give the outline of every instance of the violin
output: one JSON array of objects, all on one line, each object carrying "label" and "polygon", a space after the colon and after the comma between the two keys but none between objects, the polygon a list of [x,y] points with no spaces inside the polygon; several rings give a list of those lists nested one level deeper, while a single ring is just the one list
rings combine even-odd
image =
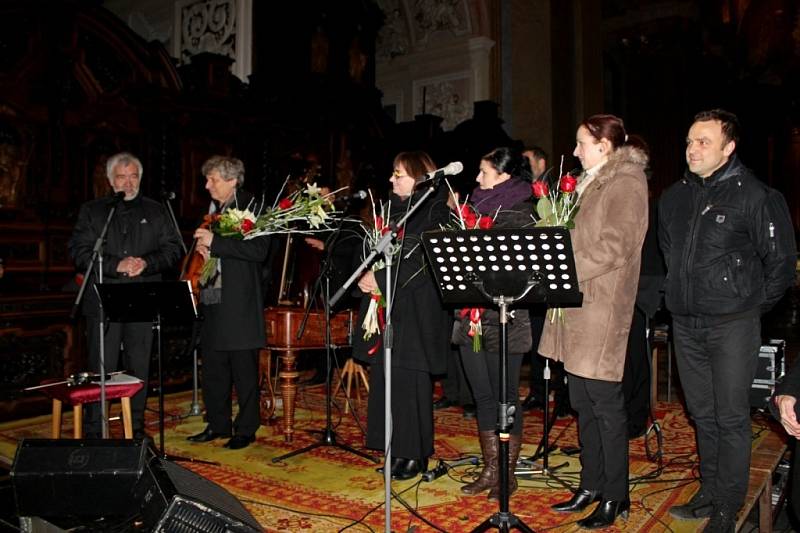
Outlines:
[{"label": "violin", "polygon": [[[182,261],[181,272],[179,279],[182,281],[189,281],[191,285],[191,290],[196,300],[199,297],[200,289],[199,281],[205,260],[201,254],[197,250],[197,245],[198,239],[194,239],[192,244],[186,256]],[[203,216],[203,221],[198,228],[208,229],[217,217],[211,213]]]}]

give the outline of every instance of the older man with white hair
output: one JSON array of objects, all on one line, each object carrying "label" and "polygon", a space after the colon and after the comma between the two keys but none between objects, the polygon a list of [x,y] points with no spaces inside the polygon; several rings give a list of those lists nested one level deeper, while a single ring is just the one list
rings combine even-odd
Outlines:
[{"label": "older man with white hair", "polygon": [[[104,283],[123,283],[161,280],[163,272],[172,268],[180,258],[181,250],[180,238],[170,221],[168,213],[163,205],[140,194],[140,187],[143,170],[141,161],[130,153],[122,152],[109,157],[106,166],[106,174],[115,195],[89,201],[81,206],[76,224],[68,246],[76,267],[81,271],[87,268],[92,256],[94,246],[101,233],[112,206],[117,205],[117,210],[109,225],[102,251],[102,262],[95,262],[95,271],[85,282],[94,283],[100,281],[96,270],[102,265],[102,278]],[[105,328],[104,341],[105,372],[116,370],[119,364],[120,346],[124,355],[121,367],[127,372],[147,382],[153,335],[151,322],[109,322]],[[83,313],[87,320],[86,328],[90,371],[99,372],[99,304],[94,290],[86,290],[83,305]],[[135,438],[144,436],[144,413],[147,391],[147,386],[132,398],[132,417]],[[101,411],[98,404],[88,404],[84,435],[88,438],[101,436]]]}]

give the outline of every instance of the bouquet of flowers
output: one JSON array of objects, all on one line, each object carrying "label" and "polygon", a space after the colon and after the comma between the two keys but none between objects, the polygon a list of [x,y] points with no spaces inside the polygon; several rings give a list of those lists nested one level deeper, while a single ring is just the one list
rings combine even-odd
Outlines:
[{"label": "bouquet of flowers", "polygon": [[[362,224],[366,237],[363,243],[362,258],[366,258],[370,251],[386,233],[392,231],[392,227],[389,221],[391,217],[391,205],[387,203],[380,203],[377,207],[371,190],[369,192],[372,208],[372,224],[366,226]],[[377,290],[370,295],[370,302],[363,321],[362,320],[363,338],[366,342],[385,327],[385,312],[386,302],[381,291]],[[383,269],[386,265],[383,257],[370,265],[373,272]],[[401,246],[391,244],[389,253],[394,255],[399,253]],[[370,356],[375,353],[380,345],[380,340],[368,352]],[[398,231],[397,239],[402,241],[404,234],[404,227]]]},{"label": "bouquet of flowers", "polygon": [[[563,155],[559,171],[560,178],[555,189],[550,190],[545,180],[536,180],[532,185],[533,194],[537,199],[535,210],[539,218],[534,226],[541,227],[563,226],[570,230],[575,228],[574,218],[579,208],[577,191],[576,193],[577,179],[568,173],[563,175]],[[550,308],[547,313],[552,324],[556,317],[564,321],[563,308]]]},{"label": "bouquet of flowers", "polygon": [[[215,234],[225,237],[247,240],[268,234],[291,233],[297,232],[310,233],[328,230],[338,214],[334,207],[332,199],[338,190],[323,196],[317,184],[308,184],[305,189],[299,190],[286,197],[282,198],[270,207],[264,208],[263,203],[259,206],[252,200],[245,209],[229,208],[222,213],[213,215],[209,229]],[[200,285],[207,285],[217,270],[218,258],[211,256],[203,265],[199,279]],[[307,224],[308,228],[297,228],[298,223]]]},{"label": "bouquet of flowers", "polygon": [[550,190],[546,181],[539,179],[532,184],[533,195],[537,198],[536,207],[536,213],[538,217],[536,227],[563,226],[569,229],[574,229],[574,218],[578,210],[578,200],[576,191],[577,179],[569,174],[561,174],[563,167],[563,155],[559,172],[560,177],[557,186],[554,190]]},{"label": "bouquet of flowers", "polygon": [[[480,215],[471,205],[467,203],[468,196],[463,203],[459,203],[457,197],[451,187],[450,193],[453,203],[456,207],[453,212],[456,227],[463,230],[490,229],[493,227],[497,213],[492,217],[485,215]],[[459,311],[459,315],[462,319],[468,316],[470,321],[469,326],[468,336],[472,338],[472,347],[474,352],[480,352],[482,347],[482,327],[481,316],[484,312],[485,308],[477,307],[472,308],[464,308]]]}]

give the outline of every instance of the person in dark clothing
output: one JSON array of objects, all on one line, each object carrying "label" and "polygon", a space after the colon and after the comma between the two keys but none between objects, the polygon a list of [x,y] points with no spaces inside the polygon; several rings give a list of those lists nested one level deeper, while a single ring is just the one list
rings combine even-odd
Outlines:
[{"label": "person in dark clothing", "polygon": [[[140,186],[143,170],[141,162],[132,154],[124,152],[109,157],[106,166],[107,177],[115,193],[124,193],[123,199],[105,197],[88,202],[81,207],[68,247],[77,269],[84,270],[91,260],[95,243],[100,235],[112,206],[116,205],[117,209],[108,229],[101,262],[94,263],[96,269],[102,264],[103,283],[125,283],[162,280],[162,273],[174,267],[180,258],[181,250],[180,240],[163,205],[140,194]],[[120,345],[124,346],[123,369],[147,383],[153,335],[151,322],[108,322],[103,336],[105,372],[115,371],[119,363]],[[100,372],[99,341],[99,302],[94,290],[86,290],[82,309],[87,321],[87,338],[90,372]],[[132,398],[132,420],[135,438],[144,436],[144,414],[147,392],[146,386]],[[87,415],[84,425],[84,435],[88,438],[99,437],[102,431],[100,406],[95,403],[87,405]],[[97,272],[85,282],[93,284],[100,281]]]},{"label": "person in dark clothing", "polygon": [[628,341],[622,385],[624,399],[628,417],[628,437],[633,438],[643,435],[646,431],[651,412],[650,397],[651,373],[649,331],[649,325],[660,305],[665,274],[665,268],[662,255],[658,245],[657,220],[657,208],[650,206],[648,227],[641,253],[641,266],[637,294]]},{"label": "person in dark clothing", "polygon": [[[206,408],[207,427],[200,433],[187,438],[194,442],[208,442],[220,438],[230,438],[224,446],[230,449],[241,449],[253,442],[260,424],[258,382],[259,369],[258,350],[266,345],[261,284],[261,268],[269,253],[270,237],[262,236],[244,240],[216,235],[210,229],[198,228],[194,233],[198,250],[206,260],[211,256],[219,258],[217,272],[200,292],[201,310],[204,316],[201,334],[203,400]],[[204,163],[202,170],[206,180],[206,187],[212,199],[211,213],[223,213],[228,209],[246,209],[253,196],[239,189],[244,181],[244,164],[239,160],[231,157],[215,156]],[[232,424],[232,385],[236,390],[239,411]]]},{"label": "person in dark clothing", "polygon": [[[498,406],[500,402],[500,338],[499,312],[493,309],[485,309],[479,314],[482,332],[480,351],[474,352],[473,339],[469,335],[472,312],[465,313],[454,335],[454,342],[459,345],[464,370],[475,398],[479,438],[483,459],[483,468],[476,480],[461,487],[462,492],[473,495],[489,490],[488,499],[500,499],[499,464]],[[508,148],[497,148],[482,158],[477,181],[479,185],[470,197],[472,205],[481,215],[492,217],[496,228],[520,228],[533,225],[529,166],[521,154]],[[508,473],[509,495],[516,491],[517,485],[514,471],[521,447],[523,416],[519,399],[519,381],[523,355],[531,349],[532,342],[528,311],[524,309],[516,309],[507,329],[508,339],[507,402],[515,408],[513,424],[510,431]]]},{"label": "person in dark clothing", "polygon": [[475,418],[475,408],[473,396],[465,375],[461,359],[460,353],[458,348],[452,348],[447,357],[447,367],[446,374],[441,377],[441,382],[443,394],[440,399],[436,400],[433,405],[435,410],[444,409],[454,406],[458,406],[462,407],[464,418]]},{"label": "person in dark clothing", "polygon": [[701,486],[689,502],[670,508],[670,515],[680,519],[711,517],[705,531],[734,531],[737,513],[743,504],[748,484],[751,441],[749,390],[755,374],[761,340],[760,316],[776,303],[793,281],[796,252],[793,228],[785,201],[781,194],[762,183],[745,167],[734,153],[738,140],[738,119],[731,113],[718,109],[697,114],[687,136],[686,158],[688,169],[682,178],[663,194],[659,207],[659,240],[667,264],[666,305],[672,314],[677,365],[688,409],[696,427]]},{"label": "person in dark clothing", "polygon": [[[796,439],[800,438],[800,404],[797,400],[800,396],[800,364],[796,363],[785,375],[776,386],[773,397],[769,404],[770,410],[775,418],[779,420],[788,434]],[[800,449],[796,443],[792,456],[791,505],[796,516],[800,515]]]},{"label": "person in dark clothing", "polygon": [[[444,373],[449,345],[448,313],[443,309],[434,280],[426,264],[420,237],[421,232],[437,229],[448,222],[447,187],[440,185],[439,190],[424,203],[406,222],[399,251],[394,257],[391,312],[393,336],[391,375],[391,434],[392,476],[397,479],[410,479],[427,469],[427,460],[434,453],[433,400],[432,375]],[[384,450],[385,373],[382,331],[364,340],[363,330],[359,328],[354,340],[353,357],[371,365],[366,444],[369,448]],[[423,193],[414,189],[419,181],[436,168],[429,156],[423,152],[402,152],[395,157],[390,204],[391,221],[398,220]],[[357,285],[364,294],[359,315],[364,318],[372,295],[386,294],[386,271],[382,268],[364,273]]]}]

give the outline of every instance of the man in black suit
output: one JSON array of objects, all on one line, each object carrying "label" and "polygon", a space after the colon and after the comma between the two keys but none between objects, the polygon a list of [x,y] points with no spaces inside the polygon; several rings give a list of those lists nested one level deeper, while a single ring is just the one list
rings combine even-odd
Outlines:
[{"label": "man in black suit", "polygon": [[[102,265],[103,283],[122,283],[160,280],[163,272],[173,267],[180,258],[181,250],[180,238],[175,230],[163,205],[140,194],[140,186],[143,168],[139,159],[129,153],[123,152],[109,157],[106,166],[106,173],[115,196],[96,199],[82,205],[68,247],[77,268],[83,271],[90,262],[95,244],[102,231],[112,206],[118,207],[108,229],[102,253],[102,262],[95,263],[95,269]],[[109,322],[104,331],[104,359],[106,372],[117,370],[121,344],[124,348],[123,369],[147,383],[153,335],[151,322]],[[87,321],[87,339],[90,371],[100,371],[99,342],[99,302],[94,290],[88,287],[82,309]],[[132,419],[135,438],[144,436],[144,413],[147,391],[147,386],[132,398]],[[99,437],[101,433],[101,410],[98,403],[88,404],[84,430],[85,437]],[[93,284],[100,281],[93,276],[88,281]]]},{"label": "man in black suit", "polygon": [[[270,238],[265,236],[244,240],[220,236],[207,229],[198,228],[193,236],[197,239],[197,250],[207,259],[212,256],[218,259],[216,273],[201,291],[200,298],[204,319],[201,335],[201,345],[203,361],[203,394],[208,425],[202,433],[188,437],[191,442],[204,442],[231,437],[224,446],[231,449],[244,448],[255,440],[255,434],[260,424],[258,384],[258,350],[265,345],[261,268],[269,253]],[[206,187],[212,199],[210,213],[223,213],[228,209],[246,209],[253,196],[238,188],[244,183],[244,165],[239,159],[215,155],[203,164],[202,171],[206,179]],[[236,389],[239,411],[232,424],[232,386]]]}]

